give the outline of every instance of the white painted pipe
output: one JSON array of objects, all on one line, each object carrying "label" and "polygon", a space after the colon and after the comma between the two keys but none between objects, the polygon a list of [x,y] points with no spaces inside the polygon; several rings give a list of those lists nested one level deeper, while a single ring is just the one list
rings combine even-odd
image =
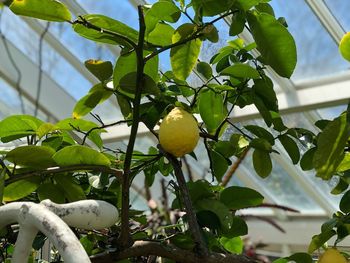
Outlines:
[{"label": "white painted pipe", "polygon": [[47,236],[54,245],[66,263],[87,263],[91,262],[83,247],[68,225],[75,227],[87,229],[99,229],[109,227],[116,223],[118,219],[118,212],[116,208],[107,202],[94,200],[85,200],[62,205],[53,203],[49,200],[43,200],[39,205],[31,202],[17,202],[4,205],[0,207],[0,228],[10,224],[18,222],[20,226],[19,234],[16,243],[15,249],[13,254],[12,263],[20,263],[27,262],[33,241],[38,231],[39,230]]}]

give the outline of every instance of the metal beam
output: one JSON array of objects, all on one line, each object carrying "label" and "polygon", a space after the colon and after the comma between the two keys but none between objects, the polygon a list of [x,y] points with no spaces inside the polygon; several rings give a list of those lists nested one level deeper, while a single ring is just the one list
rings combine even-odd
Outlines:
[{"label": "metal beam", "polygon": [[323,0],[305,0],[305,1],[309,6],[319,20],[323,26],[328,32],[334,41],[338,44],[343,36],[346,32],[339,22],[332,13],[328,7]]}]

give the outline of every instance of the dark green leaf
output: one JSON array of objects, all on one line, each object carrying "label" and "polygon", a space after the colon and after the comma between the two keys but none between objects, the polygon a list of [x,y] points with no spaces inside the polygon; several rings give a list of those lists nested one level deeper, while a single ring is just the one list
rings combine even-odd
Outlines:
[{"label": "dark green leaf", "polygon": [[203,38],[208,40],[213,43],[217,43],[219,40],[219,33],[217,28],[213,25],[207,25],[202,31],[201,33],[203,34]]},{"label": "dark green leaf", "polygon": [[44,146],[39,146],[29,145],[27,146],[20,146],[14,149],[7,153],[6,158],[9,161],[19,166],[22,166],[38,168],[45,168],[57,165],[56,164],[52,157],[56,153],[52,148]]},{"label": "dark green leaf", "polygon": [[131,104],[130,101],[123,96],[119,94],[116,95],[118,103],[118,104],[122,113],[124,117],[125,118],[129,117],[129,116],[132,112]]},{"label": "dark green leaf", "polygon": [[337,233],[333,230],[327,230],[329,231],[325,231],[318,235],[313,236],[312,239],[312,240],[309,245],[308,252],[308,253],[312,253],[313,252],[322,246],[332,237]]},{"label": "dark green leaf", "polygon": [[91,59],[84,62],[85,66],[95,77],[101,81],[105,81],[109,79],[112,76],[113,72],[113,66],[111,62],[110,61],[94,60]]},{"label": "dark green leaf", "polygon": [[81,164],[92,165],[100,165],[109,166],[111,163],[109,159],[103,154],[89,147],[80,145],[72,145],[74,146],[69,146],[62,149],[53,155],[53,158],[59,166],[77,165]]},{"label": "dark green leaf", "polygon": [[298,163],[300,158],[300,154],[298,146],[294,140],[286,134],[284,134],[279,136],[278,137],[278,138],[283,146],[287,152],[289,156],[293,162],[293,164],[297,164]]},{"label": "dark green leaf", "polygon": [[224,203],[225,205],[231,209],[236,210],[244,208],[252,207],[260,205],[263,201],[264,197],[258,192],[252,189],[244,187],[233,186],[225,189],[221,192],[220,197],[220,201]]},{"label": "dark green leaf", "polygon": [[343,196],[340,202],[339,207],[341,211],[345,213],[349,213],[350,211],[350,190],[346,192]]},{"label": "dark green leaf", "polygon": [[[127,74],[121,78],[119,84],[121,92],[122,91],[132,96],[136,93],[137,83],[137,74],[136,72],[132,72]],[[159,95],[160,91],[153,79],[149,76],[148,75],[144,75],[143,80],[142,90],[142,94],[146,94]]]},{"label": "dark green leaf", "polygon": [[85,193],[84,192],[80,185],[77,184],[72,176],[68,175],[65,175],[61,174],[63,175],[58,175],[54,177],[56,181],[62,192],[64,192],[64,196],[68,199],[69,202],[73,202],[86,199]]},{"label": "dark green leaf", "polygon": [[[130,27],[116,20],[110,18],[106,16],[95,14],[90,14],[88,15],[84,15],[83,19],[89,23],[95,26],[103,29],[108,30],[128,38],[133,42],[137,43],[138,36],[138,32]],[[74,31],[83,37],[98,42],[117,45],[120,45],[128,47],[133,47],[126,41],[120,37],[103,32],[103,30],[101,31],[87,27],[79,23],[75,23],[73,26]]]},{"label": "dark green leaf", "polygon": [[1,169],[0,172],[0,203],[2,203],[3,199],[4,192],[5,182],[6,171],[5,169]]},{"label": "dark green leaf", "polygon": [[248,234],[248,227],[245,221],[239,216],[233,216],[232,221],[232,226],[228,232],[226,233],[225,234],[226,237],[231,237],[243,236]]},{"label": "dark green leaf", "polygon": [[62,22],[71,20],[71,15],[67,7],[61,3],[55,0],[14,0],[10,6],[11,11],[18,15],[27,16],[45,20],[50,21]]},{"label": "dark green leaf", "polygon": [[247,125],[243,127],[253,134],[260,138],[262,138],[266,140],[272,145],[274,145],[275,141],[274,136],[268,131],[262,127],[254,125]]},{"label": "dark green leaf", "polygon": [[347,181],[342,178],[340,178],[338,184],[332,189],[331,193],[335,195],[337,195],[343,193],[346,189],[347,191],[347,189],[349,185]]},{"label": "dark green leaf", "polygon": [[271,66],[280,76],[289,78],[292,74],[295,68],[297,60],[297,55],[295,42],[293,38],[286,28],[272,16],[266,13],[260,13],[256,11],[248,11],[247,14],[248,23],[257,46],[257,48],[260,52],[264,60],[264,62]]},{"label": "dark green leaf", "polygon": [[211,66],[208,63],[204,62],[200,62],[198,63],[196,68],[199,73],[204,77],[207,79],[210,79],[213,73],[212,70]]},{"label": "dark green leaf", "polygon": [[219,126],[225,118],[227,113],[227,109],[224,107],[223,100],[223,96],[210,90],[206,90],[202,92],[201,92],[199,96],[199,109],[201,117],[210,133],[214,133],[215,131]]},{"label": "dark green leaf", "polygon": [[[170,52],[170,57],[172,69],[174,74],[178,79],[182,80],[186,80],[190,74],[196,63],[200,52],[201,42],[198,38],[193,40],[189,41],[182,45],[177,46],[172,48]],[[192,24],[183,24],[175,31],[172,40],[173,43],[176,43],[185,39],[191,36],[194,32],[196,26]]]},{"label": "dark green leaf", "polygon": [[264,12],[270,15],[275,16],[274,10],[273,9],[270,4],[266,3],[261,3],[255,6],[255,8],[260,12]]},{"label": "dark green leaf", "polygon": [[235,1],[233,0],[205,0],[207,1],[199,0],[192,0],[192,2],[191,2],[196,13],[200,13],[204,16],[214,16],[229,10]]},{"label": "dark green leaf", "polygon": [[222,178],[224,175],[228,168],[228,163],[226,159],[220,154],[215,151],[210,151],[210,155],[212,160],[212,167],[214,175],[218,182],[221,182]]},{"label": "dark green leaf", "polygon": [[304,172],[305,171],[312,170],[314,168],[313,164],[313,160],[315,152],[316,152],[316,148],[314,147],[305,152],[303,156],[300,161],[300,166]]},{"label": "dark green leaf", "polygon": [[60,204],[65,202],[64,194],[58,186],[52,183],[48,182],[40,185],[37,190],[37,194],[40,201],[42,201],[46,199],[49,199],[54,202]]},{"label": "dark green leaf", "polygon": [[225,158],[229,158],[233,156],[236,152],[237,150],[236,145],[232,144],[232,142],[230,141],[217,141],[219,142],[215,143],[215,148],[214,146],[215,151],[219,153],[225,157]]},{"label": "dark green leaf", "polygon": [[192,182],[188,182],[188,184],[187,185],[190,193],[191,199],[191,200],[194,204],[197,200],[205,199],[203,198],[213,197],[213,192],[212,192],[210,184],[207,181],[203,180],[197,180],[199,181]]},{"label": "dark green leaf", "polygon": [[287,258],[290,261],[292,261],[296,263],[312,263],[314,262],[310,254],[304,253],[296,253],[292,255]]},{"label": "dark green leaf", "polygon": [[341,116],[331,121],[321,133],[318,137],[317,144],[317,148],[314,155],[313,160],[313,165],[317,172],[317,176],[325,180],[329,179],[333,176],[344,157],[344,149],[348,139],[350,135],[350,126],[347,122],[347,114],[342,114]]},{"label": "dark green leaf", "polygon": [[24,197],[25,197],[33,192],[39,187],[41,178],[37,177],[34,177],[30,178],[17,181],[6,186],[4,190],[3,201],[8,202],[15,201]]},{"label": "dark green leaf", "polygon": [[265,178],[271,173],[272,169],[272,163],[271,158],[268,152],[257,149],[253,151],[253,162],[254,168],[257,173],[260,177]]},{"label": "dark green leaf", "polygon": [[230,36],[234,36],[239,34],[243,31],[245,24],[246,20],[245,13],[241,11],[234,13],[232,16],[229,34]]},{"label": "dark green leaf", "polygon": [[226,68],[222,71],[221,70],[221,75],[228,75],[233,77],[242,78],[250,78],[255,79],[260,78],[260,75],[258,71],[254,68],[247,64],[237,63],[233,65]]},{"label": "dark green leaf", "polygon": [[232,217],[231,213],[227,207],[222,203],[216,200],[212,199],[200,199],[202,200],[198,200],[195,204],[195,207],[198,212],[201,211],[210,211],[214,213],[219,219],[221,225],[221,229],[225,232],[228,232],[231,227],[232,223]]},{"label": "dark green leaf", "polygon": [[266,139],[262,138],[256,138],[252,140],[251,140],[249,145],[253,148],[268,152],[271,152],[272,150],[272,145]]},{"label": "dark green leaf", "polygon": [[253,90],[255,95],[256,96],[260,98],[263,102],[266,108],[270,111],[278,112],[278,103],[276,94],[273,88],[273,83],[270,78],[265,77],[264,79],[260,79],[254,80]]}]

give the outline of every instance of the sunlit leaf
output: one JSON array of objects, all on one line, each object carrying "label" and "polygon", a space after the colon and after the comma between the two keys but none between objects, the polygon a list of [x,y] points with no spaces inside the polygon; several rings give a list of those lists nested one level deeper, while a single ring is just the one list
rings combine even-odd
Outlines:
[{"label": "sunlit leaf", "polygon": [[57,183],[64,195],[68,200],[70,202],[72,202],[86,199],[86,196],[83,190],[80,185],[77,184],[72,176],[61,174],[63,175],[58,175],[54,177]]},{"label": "sunlit leaf", "polygon": [[228,67],[221,71],[220,75],[228,75],[233,77],[242,78],[250,78],[255,79],[260,78],[260,75],[258,71],[254,68],[247,64],[237,63],[233,65]]},{"label": "sunlit leaf", "polygon": [[33,192],[39,187],[40,183],[40,177],[31,177],[33,178],[24,179],[14,182],[6,186],[4,190],[3,201],[8,202],[17,200],[22,198],[25,197]]},{"label": "sunlit leaf", "polygon": [[26,146],[20,146],[8,152],[5,159],[17,165],[22,166],[37,168],[46,168],[51,166],[55,166],[56,164],[52,157],[56,153],[52,148],[44,146],[39,146],[30,145]]}]

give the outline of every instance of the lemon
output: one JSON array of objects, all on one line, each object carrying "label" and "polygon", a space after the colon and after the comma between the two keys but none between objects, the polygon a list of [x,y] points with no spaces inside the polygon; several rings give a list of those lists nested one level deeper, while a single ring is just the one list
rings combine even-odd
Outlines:
[{"label": "lemon", "polygon": [[320,257],[318,263],[347,263],[348,261],[346,259],[337,249],[333,248],[328,248]]},{"label": "lemon", "polygon": [[350,32],[347,32],[343,37],[340,42],[339,45],[339,50],[344,59],[350,61]]},{"label": "lemon", "polygon": [[197,122],[193,116],[189,113],[183,109],[179,107],[175,107],[163,120],[160,126],[159,133],[159,138],[160,144],[164,150],[170,153],[176,157],[181,157],[188,153],[192,152],[196,146],[199,139],[199,130]]}]

